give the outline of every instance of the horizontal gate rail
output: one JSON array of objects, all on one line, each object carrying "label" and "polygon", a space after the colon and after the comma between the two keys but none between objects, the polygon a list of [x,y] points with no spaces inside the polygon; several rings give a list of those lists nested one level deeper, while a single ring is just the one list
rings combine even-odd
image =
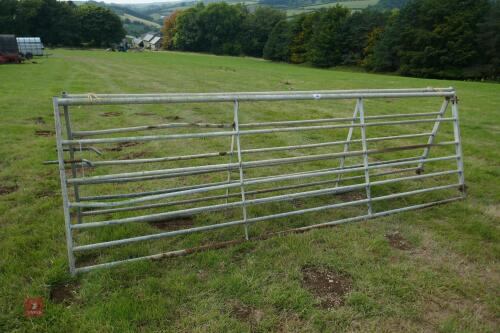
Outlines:
[{"label": "horizontal gate rail", "polygon": [[[62,145],[75,145],[96,144],[113,143],[134,142],[138,142],[162,140],[170,140],[196,138],[223,137],[236,135],[236,131],[227,131],[223,132],[211,132],[191,134],[156,135],[152,136],[127,137],[113,138],[89,139],[62,140]],[[338,129],[356,127],[363,127],[360,125],[355,124],[353,125],[330,125],[318,126],[296,127],[270,129],[256,130],[238,131],[239,135],[266,134],[282,132],[302,131],[328,129]],[[455,121],[455,118],[442,118],[440,119],[426,119],[418,120],[396,121],[389,122],[367,123],[363,126],[367,127],[372,126],[384,126],[410,124],[426,123],[447,122]]]},{"label": "horizontal gate rail", "polygon": [[[119,133],[143,131],[163,129],[174,128],[232,128],[233,124],[186,123],[169,123],[165,124],[140,126],[124,128],[118,128],[102,130],[86,131],[73,131],[73,136],[80,137]],[[239,128],[250,128],[270,126],[284,126],[304,124],[309,124],[335,122],[342,122],[353,121],[360,118],[331,118],[327,119],[303,120],[292,121],[272,122],[254,123],[240,124]],[[385,115],[364,117],[366,119],[382,119],[395,118],[418,117],[422,117],[439,115],[439,112],[431,112],[427,113],[403,114]]]},{"label": "horizontal gate rail", "polygon": [[[237,239],[220,243],[113,261],[87,266],[78,265],[78,254],[87,251],[100,251],[124,245],[169,238],[237,226],[244,227],[244,240],[265,238],[269,235],[288,233],[370,219],[451,202],[465,198],[465,185],[456,93],[453,88],[423,88],[419,89],[382,89],[314,91],[206,93],[112,94],[64,94],[53,99],[57,149],[57,161],[47,161],[46,164],[58,164],[61,181],[69,267],[72,274],[139,260],[177,256],[241,242]],[[70,107],[100,108],[104,105],[174,104],[175,103],[218,103],[233,115],[225,121],[211,121],[209,114],[204,121],[164,123],[100,129],[82,129],[70,116]],[[352,117],[328,117],[259,122],[242,122],[239,113],[243,102],[256,102],[331,101],[340,99],[353,101],[356,105]],[[125,159],[107,156],[109,150],[100,145],[118,144],[124,147],[134,142],[151,143],[172,140],[183,142],[202,139],[217,142],[229,138],[231,142],[229,149],[215,151],[199,147],[203,152],[163,154],[158,157],[129,157]],[[365,110],[365,99],[439,98],[443,101],[439,110],[430,112],[423,106],[415,113],[372,114],[371,108]],[[330,215],[333,210],[341,210],[355,215],[269,233],[254,237],[256,223],[317,213]],[[148,228],[139,227],[147,224],[223,211],[238,212],[242,217],[151,234]],[[103,241],[93,241],[89,231],[112,227],[117,228],[134,223],[144,233]],[[322,141],[283,145],[271,145],[268,136],[285,138],[293,132],[295,140],[311,132]],[[314,205],[292,210],[281,204],[267,209],[271,204],[306,200]],[[245,147],[246,138],[264,141],[266,147]],[[116,136],[125,133],[149,131],[163,132],[140,136]],[[388,203],[403,201],[403,207],[387,208]],[[141,169],[152,163],[163,165],[153,170]],[[433,201],[407,204],[430,196]],[[437,135],[443,131],[453,136],[450,140]],[[397,134],[385,134],[390,128],[397,128]],[[458,190],[459,195],[450,197],[451,190]],[[348,130],[344,141],[337,137]],[[250,160],[246,158],[261,155],[266,157]],[[451,105],[451,116],[444,115]],[[448,133],[441,128],[449,123]],[[358,197],[343,196],[356,192]],[[290,107],[281,113],[293,113]],[[209,176],[211,181],[199,181]],[[257,210],[252,209],[258,205],[264,207]]]}]

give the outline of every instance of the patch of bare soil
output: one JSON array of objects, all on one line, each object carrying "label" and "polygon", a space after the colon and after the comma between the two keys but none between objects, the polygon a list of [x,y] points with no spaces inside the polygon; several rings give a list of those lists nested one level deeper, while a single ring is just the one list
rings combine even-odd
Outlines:
[{"label": "patch of bare soil", "polygon": [[318,299],[320,308],[327,309],[340,307],[344,304],[345,296],[352,288],[352,278],[347,274],[334,269],[322,266],[307,265],[301,268],[302,276],[302,286],[314,295]]},{"label": "patch of bare soil", "polygon": [[338,197],[342,200],[347,202],[352,201],[362,200],[366,198],[365,192],[353,191],[349,192],[347,192],[339,194]]},{"label": "patch of bare soil", "polygon": [[36,192],[36,197],[40,198],[43,197],[52,197],[56,195],[55,191],[53,189],[47,188],[43,188],[45,189],[41,189]]},{"label": "patch of bare soil", "polygon": [[408,250],[412,249],[412,245],[409,242],[409,241],[404,238],[399,231],[395,231],[397,232],[390,233],[385,235],[385,236],[388,240],[391,247],[402,250]]},{"label": "patch of bare soil", "polygon": [[126,141],[128,142],[122,142],[117,144],[116,146],[104,149],[107,151],[121,151],[123,148],[136,146],[140,144],[139,142],[132,142]]},{"label": "patch of bare soil", "polygon": [[69,304],[75,299],[79,285],[74,283],[70,283],[68,284],[64,284],[51,286],[50,291],[49,298],[53,303],[62,304]]},{"label": "patch of bare soil", "polygon": [[[75,164],[76,167],[77,177],[85,175],[86,176],[93,172],[95,169],[95,167],[89,167],[87,166],[83,167],[83,172],[81,164]],[[71,166],[67,166],[66,168],[65,166],[65,173],[68,178],[71,178],[72,176],[72,170]]]},{"label": "patch of bare soil", "polygon": [[100,116],[105,117],[114,117],[122,115],[122,112],[115,112],[111,111],[109,112],[105,112],[100,114]]},{"label": "patch of bare soil", "polygon": [[168,116],[164,117],[164,119],[169,120],[178,120],[182,119],[181,117],[176,115],[177,116]]},{"label": "patch of bare soil", "polygon": [[231,315],[237,319],[241,321],[247,322],[253,327],[257,326],[264,318],[264,313],[263,311],[246,305],[238,301],[233,301],[231,307]]},{"label": "patch of bare soil", "polygon": [[94,253],[86,253],[88,254],[81,255],[76,258],[77,266],[79,267],[93,265],[97,263],[98,259],[98,255]]},{"label": "patch of bare soil", "polygon": [[119,158],[121,160],[131,160],[140,158],[144,157],[147,153],[148,152],[133,152]]},{"label": "patch of bare soil", "polygon": [[150,112],[137,112],[133,114],[136,114],[134,115],[147,116],[154,116],[157,114]]},{"label": "patch of bare soil", "polygon": [[11,193],[17,191],[18,187],[17,185],[8,186],[4,185],[0,185],[0,195],[6,195]]},{"label": "patch of bare soil", "polygon": [[297,313],[291,312],[285,312],[280,315],[279,322],[279,326],[277,332],[282,333],[299,332],[301,331],[300,327],[304,327],[304,322]]},{"label": "patch of bare soil", "polygon": [[46,124],[45,119],[44,121],[43,117],[35,117],[27,119],[30,120],[34,122],[36,124],[43,125],[41,124]]},{"label": "patch of bare soil", "polygon": [[181,217],[179,218],[168,219],[164,220],[150,223],[150,224],[159,229],[164,230],[176,230],[188,228],[193,226],[194,224],[194,219],[191,217]]},{"label": "patch of bare soil", "polygon": [[47,130],[36,130],[35,133],[36,136],[46,137],[53,136],[55,133],[53,131]]}]

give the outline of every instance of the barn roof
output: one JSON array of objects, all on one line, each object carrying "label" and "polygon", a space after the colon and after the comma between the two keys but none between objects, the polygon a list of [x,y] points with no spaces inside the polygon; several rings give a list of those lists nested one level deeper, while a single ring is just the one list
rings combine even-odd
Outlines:
[{"label": "barn roof", "polygon": [[149,42],[155,37],[154,34],[146,34],[143,38],[143,40]]},{"label": "barn roof", "polygon": [[162,37],[156,36],[158,37],[154,37],[150,42],[151,44],[155,44],[159,42],[160,40],[161,42]]}]

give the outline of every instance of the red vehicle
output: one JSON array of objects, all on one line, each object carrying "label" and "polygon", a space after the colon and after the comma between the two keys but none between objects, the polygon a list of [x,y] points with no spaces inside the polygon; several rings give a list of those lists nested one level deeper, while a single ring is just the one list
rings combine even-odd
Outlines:
[{"label": "red vehicle", "polygon": [[17,41],[14,35],[0,35],[0,64],[9,63],[21,63],[21,58],[19,54],[18,46]]}]

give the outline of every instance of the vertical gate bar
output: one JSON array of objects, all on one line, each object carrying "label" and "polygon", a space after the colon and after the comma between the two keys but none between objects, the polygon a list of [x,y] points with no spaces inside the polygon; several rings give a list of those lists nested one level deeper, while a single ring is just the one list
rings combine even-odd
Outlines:
[{"label": "vertical gate bar", "polygon": [[[232,135],[231,138],[230,151],[229,164],[233,164],[232,163],[234,152],[235,135]],[[228,168],[227,175],[227,182],[228,184],[231,180],[231,170],[232,169]],[[229,193],[230,189],[228,187],[226,190],[226,204],[228,203]],[[233,121],[233,131],[235,130],[235,126]]]},{"label": "vertical gate bar", "polygon": [[[449,99],[450,98],[446,97],[441,106],[439,113],[436,118],[436,122],[435,122],[427,143],[428,145],[432,145],[434,143],[435,137],[439,129],[441,122],[440,120],[443,118],[445,112],[446,112],[449,103]],[[421,159],[424,160],[429,156],[430,150],[430,146],[429,146],[425,148],[424,147],[424,151],[422,155]],[[417,174],[421,174],[424,170],[423,167],[424,163],[420,162],[416,171]]]},{"label": "vertical gate bar", "polygon": [[248,232],[247,215],[244,184],[244,176],[242,164],[241,146],[240,141],[239,122],[238,117],[238,113],[239,105],[238,100],[234,100],[234,128],[236,132],[236,143],[238,160],[239,166],[240,184],[241,184],[240,188],[242,200],[242,205],[243,219],[245,222],[244,226],[245,230],[245,239],[248,240],[249,238]]},{"label": "vertical gate bar", "polygon": [[[71,122],[68,106],[64,105],[63,107],[67,137],[68,140],[72,140],[73,136]],[[77,184],[73,184],[74,193],[76,202],[80,202],[79,185]],[[71,144],[68,148],[69,150],[70,160],[75,160],[74,148]],[[77,171],[75,163],[71,163],[71,167],[72,177],[75,178],[77,177]],[[77,207],[77,223],[81,223],[82,221],[81,209]],[[62,96],[65,97],[67,96],[67,92],[62,92]]]},{"label": "vertical gate bar", "polygon": [[461,142],[461,137],[459,124],[458,111],[458,99],[455,95],[452,99],[452,117],[454,118],[453,125],[455,145],[455,149],[457,157],[458,178],[461,188],[462,197],[466,199],[466,193],[464,173],[463,158],[463,154]]},{"label": "vertical gate bar", "polygon": [[[355,127],[351,126],[349,129],[343,151],[345,153],[347,153],[349,149],[351,139],[352,139],[354,128]],[[351,125],[355,124],[355,122],[358,112],[359,104],[359,100],[357,100],[356,103],[355,109],[352,118]],[[339,169],[343,169],[345,162],[346,157],[344,156],[340,158],[340,160]],[[342,175],[342,174],[337,175],[337,180],[334,187],[338,187],[339,182],[341,181]]]},{"label": "vertical gate bar", "polygon": [[61,184],[61,190],[63,202],[63,208],[65,224],[65,229],[70,272],[73,276],[75,273],[75,260],[73,250],[73,243],[70,212],[69,207],[69,202],[66,178],[64,158],[64,153],[62,143],[62,128],[59,107],[57,97],[53,97],[53,102],[56,138],[56,144],[57,148],[58,162]]},{"label": "vertical gate bar", "polygon": [[366,196],[368,200],[367,206],[368,208],[368,216],[372,215],[371,191],[369,172],[368,165],[369,167],[368,155],[367,150],[366,131],[366,127],[364,115],[364,110],[363,99],[359,97],[357,105],[358,104],[359,117],[361,126],[360,125],[362,141],[363,159],[364,169],[366,188]]}]

